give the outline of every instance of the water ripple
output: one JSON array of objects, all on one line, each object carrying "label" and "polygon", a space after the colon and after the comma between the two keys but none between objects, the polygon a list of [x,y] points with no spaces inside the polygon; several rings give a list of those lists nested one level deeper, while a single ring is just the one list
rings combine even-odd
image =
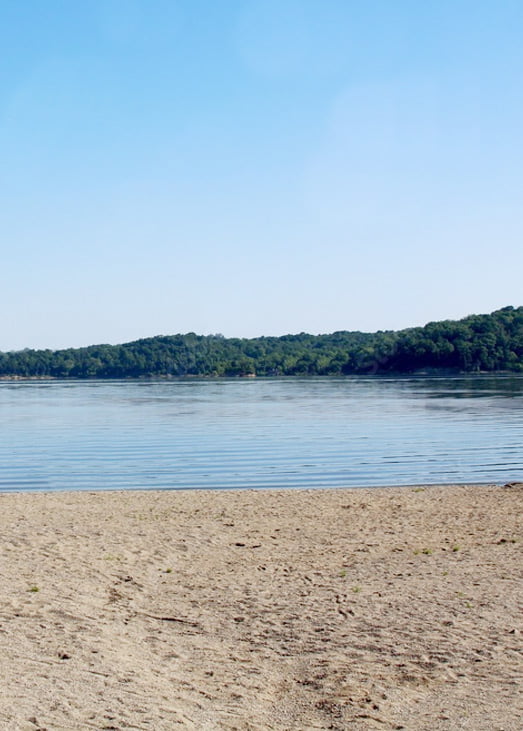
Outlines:
[{"label": "water ripple", "polygon": [[289,379],[200,381],[4,382],[0,384],[0,491],[29,490],[260,488],[335,487],[450,482],[499,482],[523,478],[523,377],[441,379]]}]

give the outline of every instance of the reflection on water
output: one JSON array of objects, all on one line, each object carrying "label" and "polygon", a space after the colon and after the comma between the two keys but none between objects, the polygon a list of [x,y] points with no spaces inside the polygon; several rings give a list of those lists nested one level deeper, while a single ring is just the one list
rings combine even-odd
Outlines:
[{"label": "reflection on water", "polygon": [[523,377],[512,376],[447,378],[243,379],[225,380],[0,382],[0,490],[69,489],[323,487],[453,482],[501,482],[523,478]]}]

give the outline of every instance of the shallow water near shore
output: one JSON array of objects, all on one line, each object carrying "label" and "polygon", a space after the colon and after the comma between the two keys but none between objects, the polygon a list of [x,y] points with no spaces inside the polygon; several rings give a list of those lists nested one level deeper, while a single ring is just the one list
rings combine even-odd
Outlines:
[{"label": "shallow water near shore", "polygon": [[421,484],[501,482],[523,479],[523,377],[517,376],[386,378],[379,377],[129,381],[5,381],[0,384],[0,491],[33,490],[193,489],[336,487]]}]

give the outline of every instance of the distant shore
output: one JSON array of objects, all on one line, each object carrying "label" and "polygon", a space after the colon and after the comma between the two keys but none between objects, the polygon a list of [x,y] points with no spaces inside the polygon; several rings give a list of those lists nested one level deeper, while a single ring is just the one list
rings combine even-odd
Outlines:
[{"label": "distant shore", "polygon": [[468,371],[457,369],[439,369],[435,368],[412,371],[357,373],[324,375],[320,374],[278,375],[259,375],[254,373],[230,375],[207,375],[189,374],[181,375],[167,374],[111,377],[103,376],[80,377],[76,376],[38,376],[0,375],[0,381],[80,381],[84,382],[101,381],[154,381],[213,380],[260,379],[260,380],[304,378],[317,379],[348,379],[373,377],[378,379],[395,378],[435,378],[464,377],[468,378],[483,377],[495,377],[502,376],[516,378],[523,378],[523,372],[505,370],[487,371],[483,370],[473,371]]},{"label": "distant shore", "polygon": [[60,378],[210,377],[336,376],[385,374],[389,375],[425,373],[498,373],[502,371],[523,374],[523,349],[520,342],[523,329],[523,307],[508,306],[489,314],[471,315],[458,321],[431,322],[424,326],[394,331],[381,330],[371,333],[344,330],[316,335],[304,333],[248,338],[225,338],[222,334],[198,335],[193,332],[174,335],[159,335],[116,345],[100,344],[77,348],[33,350],[29,348],[19,351],[0,352],[0,375],[39,376],[47,375]]},{"label": "distant shore", "polygon": [[523,484],[509,486],[484,485],[316,490],[0,493],[1,602],[0,607],[0,727],[16,729],[214,729],[267,730],[340,729],[521,731],[523,666],[521,611],[523,600]]}]

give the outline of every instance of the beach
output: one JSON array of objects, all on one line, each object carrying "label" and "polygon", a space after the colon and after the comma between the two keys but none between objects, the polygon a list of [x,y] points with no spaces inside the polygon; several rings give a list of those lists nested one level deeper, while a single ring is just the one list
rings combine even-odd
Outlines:
[{"label": "beach", "polygon": [[523,728],[523,534],[522,527],[523,485],[504,486],[446,486],[325,490],[111,491],[0,494],[0,729],[17,731],[93,729],[213,729],[244,730],[371,729],[519,731]]}]

